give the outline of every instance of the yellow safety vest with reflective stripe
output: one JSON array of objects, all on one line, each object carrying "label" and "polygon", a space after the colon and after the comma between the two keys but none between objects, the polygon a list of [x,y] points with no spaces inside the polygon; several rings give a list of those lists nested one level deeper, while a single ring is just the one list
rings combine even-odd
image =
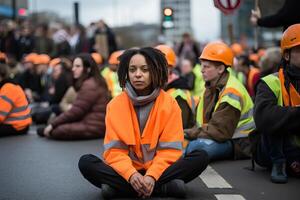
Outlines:
[{"label": "yellow safety vest with reflective stripe", "polygon": [[108,86],[109,91],[111,92],[111,96],[114,97],[118,95],[122,92],[122,88],[119,86],[119,82],[117,72],[115,72],[109,69],[109,67],[105,67],[102,71],[101,74],[104,78]]},{"label": "yellow safety vest with reflective stripe", "polygon": [[272,91],[276,97],[277,99],[277,105],[282,106],[283,106],[283,100],[282,96],[281,85],[280,81],[278,77],[278,73],[273,73],[275,74],[271,74],[262,78],[262,79],[268,86]]},{"label": "yellow safety vest with reflective stripe", "polygon": [[175,99],[180,96],[183,99],[187,102],[193,113],[195,113],[195,111],[198,101],[196,100],[199,100],[190,94],[192,93],[188,90],[178,89],[172,88],[168,90],[167,91],[168,95],[169,94]]},{"label": "yellow safety vest with reflective stripe", "polygon": [[195,76],[194,84],[194,88],[191,92],[194,97],[200,97],[200,96],[202,92],[205,88],[205,80],[204,82],[203,77],[201,71],[201,66],[200,64],[196,64],[193,70],[193,72]]},{"label": "yellow safety vest with reflective stripe", "polygon": [[[271,74],[262,78],[262,79],[268,86],[272,91],[277,99],[277,105],[280,106],[284,106],[283,103],[283,98],[282,93],[280,80],[278,76],[278,71],[277,73]],[[294,136],[294,140],[297,145],[300,146],[300,137],[298,136]]]},{"label": "yellow safety vest with reflective stripe", "polygon": [[[236,129],[234,133],[233,138],[247,137],[250,132],[255,129],[255,125],[253,117],[253,102],[246,89],[235,77],[230,74],[229,73],[229,77],[225,87],[224,87],[223,91],[219,94],[219,98],[214,110],[216,110],[220,104],[225,102],[237,109],[241,112],[241,115]],[[198,124],[200,127],[203,125],[204,95],[204,91],[201,98],[198,106],[196,119]]]},{"label": "yellow safety vest with reflective stripe", "polygon": [[0,89],[0,124],[6,124],[10,125],[16,129],[17,130],[21,130],[29,126],[32,122],[29,105],[24,92],[20,86],[10,83],[5,83]]},{"label": "yellow safety vest with reflective stripe", "polygon": [[227,68],[227,71],[229,71],[229,73],[235,77],[244,85],[246,85],[246,79],[245,75],[241,72],[238,72],[231,68]]}]

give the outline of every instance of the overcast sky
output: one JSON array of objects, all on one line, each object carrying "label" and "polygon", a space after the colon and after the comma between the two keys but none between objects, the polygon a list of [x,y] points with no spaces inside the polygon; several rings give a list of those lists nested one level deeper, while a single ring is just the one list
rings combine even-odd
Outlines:
[{"label": "overcast sky", "polygon": [[[148,23],[160,23],[160,0],[62,0],[29,0],[29,8],[32,12],[36,10],[41,11],[48,10],[56,12],[63,17],[73,20],[73,3],[77,1],[80,5],[80,22],[85,25],[86,25],[93,21],[103,19],[111,26],[117,26],[128,25],[139,22]],[[201,41],[208,40],[214,40],[219,37],[220,13],[213,5],[213,0],[191,0],[191,8],[192,26],[196,39]]]}]

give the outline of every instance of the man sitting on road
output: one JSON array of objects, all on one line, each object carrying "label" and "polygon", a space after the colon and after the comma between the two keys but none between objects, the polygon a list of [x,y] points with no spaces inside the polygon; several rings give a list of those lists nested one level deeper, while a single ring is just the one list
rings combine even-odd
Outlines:
[{"label": "man sitting on road", "polygon": [[282,65],[277,73],[272,74],[265,77],[258,83],[257,90],[257,94],[255,100],[255,107],[254,118],[259,132],[261,136],[256,147],[256,152],[253,159],[261,166],[272,168],[271,181],[275,183],[286,183],[288,179],[286,172],[286,165],[288,165],[288,169],[295,175],[300,176],[300,125],[299,121],[300,117],[300,35],[300,24],[296,24],[289,27],[283,34],[281,42],[282,61]]}]

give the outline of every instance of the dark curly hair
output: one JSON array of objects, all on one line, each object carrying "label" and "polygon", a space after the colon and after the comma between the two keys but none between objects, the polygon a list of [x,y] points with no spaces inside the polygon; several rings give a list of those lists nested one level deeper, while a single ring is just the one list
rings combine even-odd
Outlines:
[{"label": "dark curly hair", "polygon": [[131,59],[134,55],[139,54],[144,56],[147,64],[149,67],[150,76],[152,81],[152,88],[164,88],[168,80],[168,72],[167,67],[168,65],[164,55],[162,52],[154,48],[150,47],[146,47],[142,48],[136,48],[127,50],[118,58],[120,62],[118,70],[118,75],[120,87],[124,88],[125,86],[126,81],[128,81],[128,72],[129,64]]}]

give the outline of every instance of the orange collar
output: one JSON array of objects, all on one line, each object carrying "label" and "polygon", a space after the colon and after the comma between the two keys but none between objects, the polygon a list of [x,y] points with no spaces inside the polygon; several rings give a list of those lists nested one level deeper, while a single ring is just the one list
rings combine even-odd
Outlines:
[{"label": "orange collar", "polygon": [[296,89],[294,87],[290,82],[289,86],[289,90],[288,92],[284,84],[285,80],[283,72],[283,71],[282,67],[279,71],[279,77],[281,84],[281,88],[282,92],[283,100],[285,106],[296,106],[300,105],[300,96]]}]

